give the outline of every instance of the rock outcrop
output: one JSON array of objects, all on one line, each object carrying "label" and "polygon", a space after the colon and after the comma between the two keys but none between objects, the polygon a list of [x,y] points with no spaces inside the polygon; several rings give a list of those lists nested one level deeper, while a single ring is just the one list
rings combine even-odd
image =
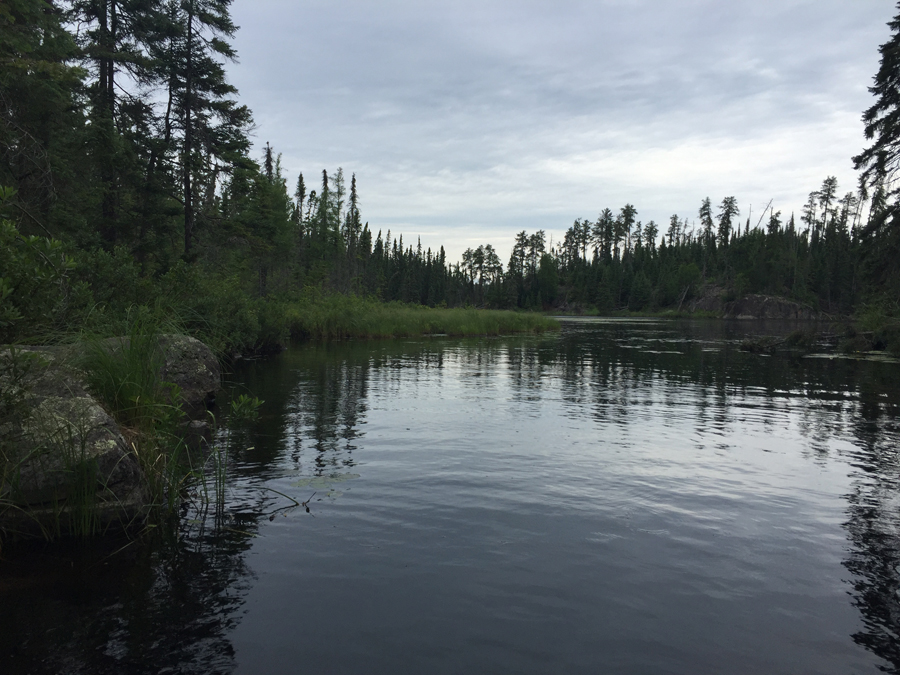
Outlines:
[{"label": "rock outcrop", "polygon": [[724,318],[745,319],[811,320],[819,319],[819,313],[810,307],[805,305],[778,297],[756,294],[752,294],[725,304],[724,309]]},{"label": "rock outcrop", "polygon": [[[97,521],[129,520],[139,516],[149,503],[145,480],[127,429],[122,429],[88,389],[86,373],[78,369],[79,347],[7,347],[0,349],[0,526],[10,529],[28,529],[47,517],[89,507]],[[182,406],[190,419],[203,418],[219,386],[221,374],[217,360],[207,346],[191,337],[168,335],[160,338],[163,364],[160,378],[179,386]],[[106,341],[112,350],[123,344],[121,340]]]},{"label": "rock outcrop", "polygon": [[706,285],[701,290],[698,296],[694,298],[688,303],[686,308],[691,312],[702,312],[720,314],[724,311],[724,304],[725,290],[721,287],[710,285]]},{"label": "rock outcrop", "polygon": [[688,307],[691,312],[705,312],[717,314],[724,318],[733,319],[813,320],[820,319],[820,313],[809,306],[779,297],[760,294],[748,294],[736,300],[726,301],[727,294],[722,287],[707,286],[698,297],[691,301]]},{"label": "rock outcrop", "polygon": [[159,338],[164,357],[164,364],[161,375],[163,380],[177,385],[180,390],[182,407],[189,418],[205,421],[205,413],[214,402],[216,393],[220,387],[221,371],[218,360],[207,345],[191,337],[179,335],[166,335]]}]

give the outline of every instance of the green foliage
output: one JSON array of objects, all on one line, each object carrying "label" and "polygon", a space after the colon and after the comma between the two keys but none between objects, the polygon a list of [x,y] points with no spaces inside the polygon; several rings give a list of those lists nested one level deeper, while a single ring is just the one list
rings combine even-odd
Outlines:
[{"label": "green foliage", "polygon": [[95,336],[85,336],[83,343],[83,354],[80,365],[86,373],[89,387],[103,402],[118,422],[146,434],[152,434],[162,430],[170,431],[181,418],[180,396],[176,386],[163,381],[164,355],[161,348],[160,338],[162,334],[159,324],[147,310],[138,307],[131,310],[128,315],[129,329],[123,337],[103,339]]},{"label": "green foliage", "polygon": [[871,344],[876,348],[885,349],[896,354],[900,353],[900,304],[896,299],[890,300],[879,298],[864,305],[857,318],[857,324],[862,330],[871,333]]},{"label": "green foliage", "polygon": [[677,283],[680,288],[684,289],[685,294],[688,298],[694,293],[701,283],[702,275],[699,267],[695,261],[679,266],[678,272]]},{"label": "green foliage", "polygon": [[864,273],[872,288],[873,294],[895,299],[900,295],[900,192],[895,179],[900,160],[898,145],[900,138],[900,12],[889,23],[892,33],[890,39],[880,46],[880,64],[869,92],[875,96],[875,103],[864,112],[865,136],[872,143],[853,159],[856,169],[860,171],[860,183],[863,197],[871,193],[873,215],[860,233],[865,261]]},{"label": "green foliage", "polygon": [[395,303],[383,303],[376,300],[336,294],[308,293],[294,301],[283,305],[282,310],[292,337],[322,339],[400,337],[419,335],[492,335],[522,332],[541,332],[558,328],[558,323],[536,314],[472,309],[473,308],[439,309]]},{"label": "green foliage", "polygon": [[795,330],[785,338],[784,343],[787,347],[805,351],[811,350],[815,344],[816,338],[815,332],[811,330]]},{"label": "green foliage", "polygon": [[630,291],[629,302],[629,310],[634,311],[640,311],[646,309],[650,302],[652,289],[648,280],[644,274],[641,272],[636,275]]},{"label": "green foliage", "polygon": [[262,405],[263,401],[256,397],[252,397],[246,394],[241,394],[231,401],[229,413],[229,422],[236,424],[244,424],[255,421],[258,417],[259,413],[259,409]]},{"label": "green foliage", "polygon": [[556,298],[558,291],[559,278],[556,261],[550,255],[545,253],[541,256],[539,266],[537,278],[540,297],[542,305],[548,306],[553,303]]},{"label": "green foliage", "polygon": [[0,343],[16,342],[50,331],[61,326],[67,317],[68,302],[70,295],[69,277],[74,265],[64,252],[62,242],[43,237],[22,235],[14,224],[7,220],[0,220]]}]

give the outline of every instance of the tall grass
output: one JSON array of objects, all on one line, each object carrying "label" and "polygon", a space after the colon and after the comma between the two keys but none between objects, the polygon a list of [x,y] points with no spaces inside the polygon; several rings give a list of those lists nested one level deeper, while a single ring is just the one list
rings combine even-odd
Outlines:
[{"label": "tall grass", "polygon": [[271,324],[280,318],[292,338],[309,339],[380,338],[441,334],[454,336],[491,335],[547,331],[557,329],[559,324],[553,320],[538,314],[467,308],[432,308],[394,303],[383,303],[376,300],[338,294],[309,293],[289,302],[273,303],[271,310],[280,312],[280,317],[272,317]]},{"label": "tall grass", "polygon": [[165,360],[161,338],[165,332],[172,332],[173,326],[154,312],[139,307],[129,310],[126,335],[115,338],[102,338],[91,335],[84,336],[80,366],[85,373],[89,389],[100,399],[121,427],[137,458],[151,503],[172,510],[187,488],[197,483],[202,484],[204,494],[209,494],[206,487],[208,467],[212,464],[215,483],[219,485],[224,464],[214,451],[212,459],[201,451],[199,456],[189,447],[185,437],[187,420],[181,406],[181,397],[179,387],[162,379]]},{"label": "tall grass", "polygon": [[82,342],[83,350],[81,365],[87,376],[88,386],[104,403],[120,424],[141,430],[148,430],[156,427],[161,420],[169,416],[173,396],[178,395],[162,381],[161,373],[164,366],[164,357],[160,345],[161,328],[145,314],[139,311],[132,311],[127,333],[120,337],[104,339],[94,335],[85,335]]}]

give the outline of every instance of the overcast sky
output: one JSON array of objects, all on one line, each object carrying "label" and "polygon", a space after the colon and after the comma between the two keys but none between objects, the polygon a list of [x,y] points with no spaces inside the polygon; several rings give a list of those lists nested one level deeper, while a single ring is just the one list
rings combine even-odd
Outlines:
[{"label": "overcast sky", "polygon": [[666,225],[673,212],[695,220],[702,198],[738,197],[743,221],[752,213],[753,224],[769,200],[788,217],[828,175],[836,175],[843,194],[856,186],[850,158],[864,147],[860,115],[872,100],[867,90],[878,67],[878,46],[891,35],[886,23],[898,11],[889,0],[469,0],[414,2],[386,0],[234,0],[239,63],[229,67],[230,77],[254,113],[256,153],[268,141],[280,152],[291,192],[301,171],[309,188],[316,188],[323,168],[357,175],[363,217],[376,233],[380,229],[436,249],[442,244],[453,261],[466,248],[491,242],[506,261],[516,232],[543,229],[557,241],[576,218],[595,219],[601,210],[635,204],[639,219]]}]

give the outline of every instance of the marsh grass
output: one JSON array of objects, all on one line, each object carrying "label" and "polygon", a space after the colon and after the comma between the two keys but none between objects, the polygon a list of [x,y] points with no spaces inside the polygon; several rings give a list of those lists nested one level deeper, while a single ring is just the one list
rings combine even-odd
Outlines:
[{"label": "marsh grass", "polygon": [[136,455],[154,501],[171,502],[170,491],[182,481],[184,446],[182,426],[185,416],[181,408],[181,396],[177,386],[164,381],[162,375],[165,359],[161,344],[161,335],[173,329],[144,307],[129,309],[125,335],[109,339],[87,334],[82,337],[82,353],[79,365],[85,373],[89,389],[97,396],[120,425]]},{"label": "marsh grass", "polygon": [[473,335],[494,335],[548,331],[558,329],[559,323],[541,314],[467,308],[433,308],[395,303],[384,303],[372,299],[336,294],[309,293],[295,300],[281,303],[281,316],[292,338],[302,339],[382,338],[430,335],[468,336]]}]

